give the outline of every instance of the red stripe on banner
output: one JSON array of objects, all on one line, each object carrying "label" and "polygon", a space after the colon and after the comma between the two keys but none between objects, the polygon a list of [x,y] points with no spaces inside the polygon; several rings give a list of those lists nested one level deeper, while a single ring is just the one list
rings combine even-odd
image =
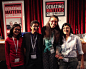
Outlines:
[{"label": "red stripe on banner", "polygon": [[55,4],[59,5],[63,5],[62,4],[64,5],[64,2],[56,1],[58,2],[46,2],[46,5],[57,5]]}]

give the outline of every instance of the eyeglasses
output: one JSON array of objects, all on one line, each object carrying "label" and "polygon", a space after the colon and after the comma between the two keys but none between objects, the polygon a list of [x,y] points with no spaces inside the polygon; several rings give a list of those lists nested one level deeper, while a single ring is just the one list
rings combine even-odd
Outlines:
[{"label": "eyeglasses", "polygon": [[70,29],[70,27],[63,27],[63,29]]},{"label": "eyeglasses", "polygon": [[31,27],[35,27],[39,28],[39,26],[33,26]]},{"label": "eyeglasses", "polygon": [[59,21],[51,21],[53,24],[53,22],[56,23]]},{"label": "eyeglasses", "polygon": [[22,29],[16,29],[18,28],[14,29],[17,31],[17,30],[20,31]]}]

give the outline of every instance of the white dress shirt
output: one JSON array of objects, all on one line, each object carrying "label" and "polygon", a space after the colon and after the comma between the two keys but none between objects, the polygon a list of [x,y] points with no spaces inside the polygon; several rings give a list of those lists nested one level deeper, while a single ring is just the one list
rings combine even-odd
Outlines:
[{"label": "white dress shirt", "polygon": [[64,37],[63,42],[62,46],[61,44],[62,52],[63,56],[66,57],[77,57],[77,52],[76,52],[77,50],[79,54],[84,54],[82,49],[82,45],[80,39],[77,35],[71,34],[70,35],[67,41],[66,41]]}]

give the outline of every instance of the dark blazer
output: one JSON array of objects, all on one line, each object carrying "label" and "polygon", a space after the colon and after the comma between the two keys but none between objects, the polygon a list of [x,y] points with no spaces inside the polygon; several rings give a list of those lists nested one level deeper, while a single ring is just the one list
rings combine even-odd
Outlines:
[{"label": "dark blazer", "polygon": [[[31,47],[30,49],[31,45],[31,33],[26,33],[25,35],[24,33],[23,40],[23,46],[25,47],[26,51],[25,57],[26,56],[25,60],[26,60],[25,64],[27,65],[30,59],[29,57],[30,55],[30,51]],[[37,32],[37,36],[38,48],[41,59],[42,59],[42,46],[43,42],[42,35],[38,33]]]}]

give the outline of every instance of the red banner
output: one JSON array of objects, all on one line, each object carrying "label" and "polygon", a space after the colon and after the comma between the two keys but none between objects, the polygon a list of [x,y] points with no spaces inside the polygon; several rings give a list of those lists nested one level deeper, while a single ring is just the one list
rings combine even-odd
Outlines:
[{"label": "red banner", "polygon": [[64,16],[65,14],[64,7],[65,9],[65,2],[63,1],[55,1],[57,2],[53,1],[55,2],[47,2],[45,3],[46,11],[46,17],[53,15]]},{"label": "red banner", "polygon": [[24,25],[24,5],[22,1],[17,1],[19,2],[15,1],[16,2],[12,1],[14,2],[2,2],[3,6],[3,11],[4,23],[5,37],[7,37],[7,36],[10,32],[10,30],[14,23],[15,24],[20,24],[21,28],[21,32],[25,32]]}]

